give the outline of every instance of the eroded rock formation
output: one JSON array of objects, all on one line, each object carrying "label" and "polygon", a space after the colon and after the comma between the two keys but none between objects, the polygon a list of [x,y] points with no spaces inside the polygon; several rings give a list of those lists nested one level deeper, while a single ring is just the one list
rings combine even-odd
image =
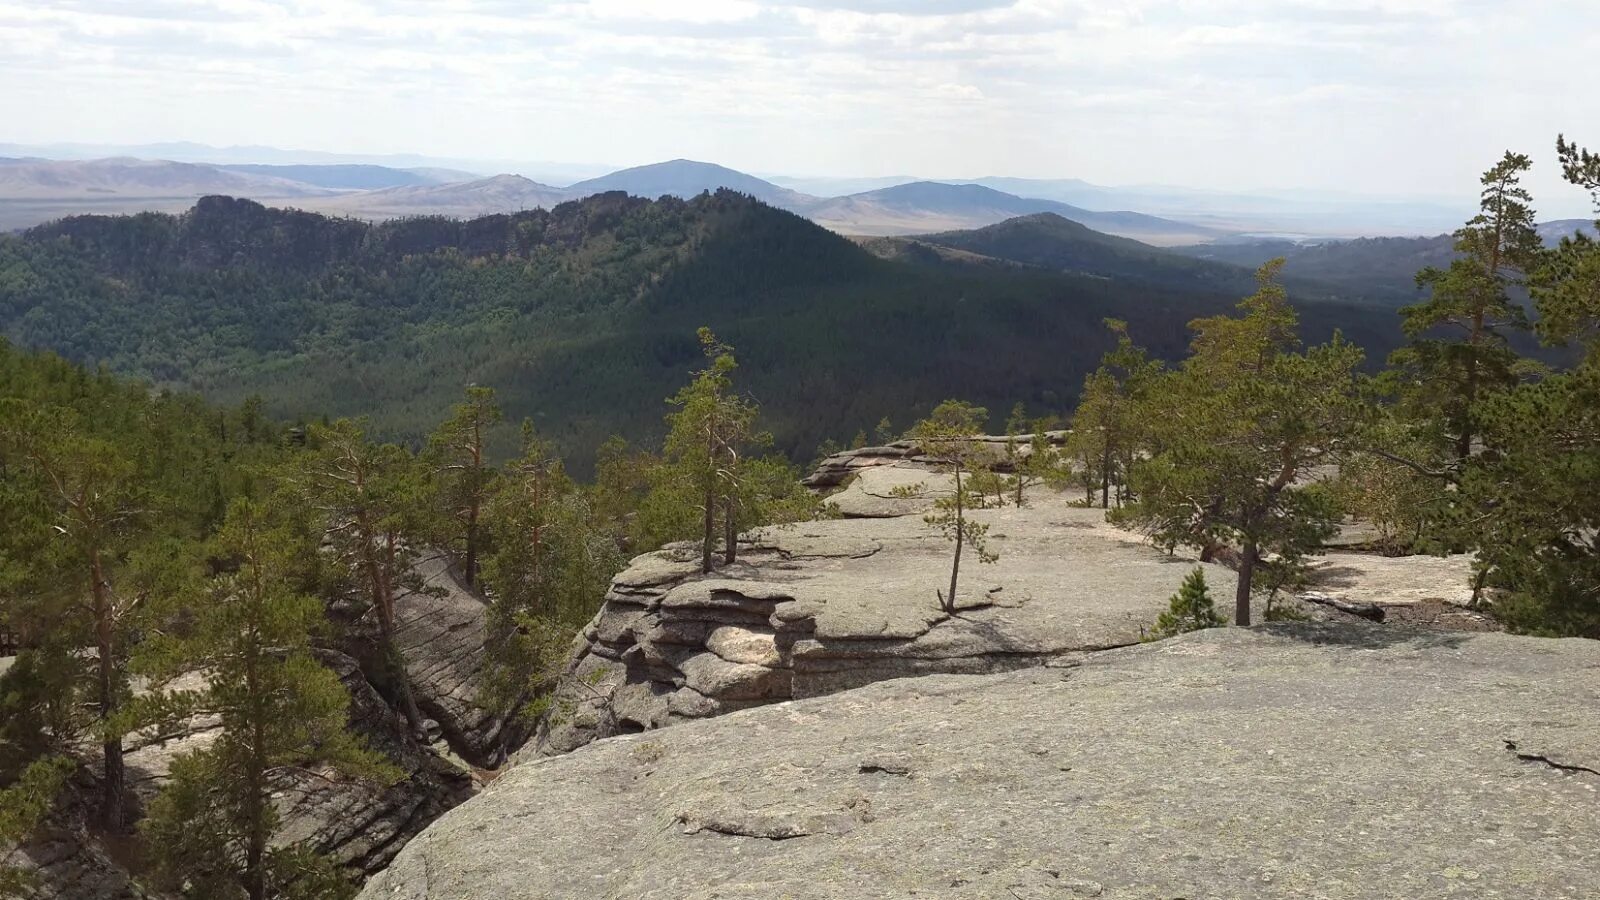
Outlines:
[{"label": "eroded rock formation", "polygon": [[502,758],[506,747],[517,748],[528,734],[517,720],[507,722],[479,702],[481,670],[484,664],[487,635],[487,609],[482,598],[462,584],[457,573],[440,554],[424,556],[415,567],[422,589],[406,591],[396,597],[396,644],[404,659],[418,704],[426,715],[438,722],[451,747],[465,759],[479,766],[493,766]]},{"label": "eroded rock formation", "polygon": [[[1072,507],[1062,496],[1040,490],[1026,506],[977,511],[974,516],[988,523],[998,563],[966,567],[955,616],[941,611],[935,591],[947,582],[952,546],[915,515],[819,521],[762,530],[746,536],[739,563],[702,576],[694,546],[677,546],[639,557],[615,579],[604,607],[579,639],[563,696],[525,754],[562,753],[609,733],[644,730],[778,701],[832,693],[891,678],[937,673],[990,673],[1034,665],[1068,654],[1137,642],[1196,561],[1164,554],[1105,524],[1102,511]],[[870,489],[908,476],[905,469],[877,468],[856,479]],[[1232,573],[1209,565],[1215,584],[1225,584]]]}]

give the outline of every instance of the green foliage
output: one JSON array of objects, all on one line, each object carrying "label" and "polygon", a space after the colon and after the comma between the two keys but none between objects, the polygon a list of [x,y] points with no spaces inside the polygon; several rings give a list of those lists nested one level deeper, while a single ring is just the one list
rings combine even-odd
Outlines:
[{"label": "green foliage", "polygon": [[1364,429],[1358,438],[1362,449],[1343,458],[1335,488],[1338,504],[1346,514],[1371,525],[1376,531],[1375,550],[1391,556],[1448,549],[1449,544],[1441,541],[1446,536],[1452,500],[1444,479],[1424,474],[1428,471],[1443,471],[1449,464],[1447,445],[1429,436],[1426,427],[1387,410]]},{"label": "green foliage", "polygon": [[[971,521],[965,516],[968,510],[986,506],[993,486],[986,487],[983,477],[993,463],[989,453],[972,439],[980,434],[988,411],[962,401],[946,400],[937,406],[928,417],[913,427],[909,436],[936,467],[952,476],[953,486],[949,493],[936,499],[933,510],[923,520],[954,544],[948,593],[936,591],[941,608],[952,615],[957,610],[959,573],[963,550],[969,547],[980,563],[995,563],[999,556],[987,549],[988,524]],[[1003,495],[1005,486],[1001,483],[999,493]]]},{"label": "green foliage", "polygon": [[1108,318],[1104,323],[1116,339],[1116,346],[1103,357],[1099,368],[1087,377],[1072,422],[1072,433],[1065,449],[1066,456],[1074,461],[1088,497],[1098,488],[1101,508],[1111,508],[1113,487],[1119,505],[1123,502],[1128,473],[1140,451],[1148,442],[1149,424],[1144,420],[1141,404],[1164,367],[1159,361],[1150,359],[1146,351],[1134,344],[1123,321]]},{"label": "green foliage", "polygon": [[404,660],[395,642],[395,600],[402,587],[416,587],[415,562],[421,550],[410,539],[426,532],[428,501],[425,473],[411,454],[400,446],[370,443],[358,422],[339,420],[327,426],[312,426],[308,438],[309,452],[296,464],[293,478],[300,500],[325,528],[325,537],[343,577],[364,601],[377,622],[379,651],[384,663],[386,687],[398,695],[404,715],[414,732],[420,732],[422,719],[405,672]]},{"label": "green foliage", "polygon": [[1520,185],[1520,176],[1532,166],[1528,156],[1510,153],[1482,176],[1481,212],[1455,233],[1456,258],[1447,269],[1428,267],[1417,274],[1417,284],[1430,292],[1425,302],[1402,308],[1403,328],[1411,344],[1392,355],[1390,364],[1402,370],[1401,402],[1419,419],[1436,418],[1443,437],[1451,443],[1457,463],[1469,456],[1478,433],[1478,405],[1484,395],[1512,387],[1530,371],[1509,345],[1508,334],[1531,330],[1526,311],[1508,293],[1539,265],[1541,246],[1534,224],[1531,196]]},{"label": "green foliage", "polygon": [[[703,322],[739,349],[750,365],[739,372],[741,387],[760,400],[775,449],[798,463],[826,437],[850,436],[888,414],[907,422],[938,397],[960,393],[1000,410],[1018,399],[1050,407],[1071,396],[1104,348],[1092,325],[1108,314],[1128,319],[1159,357],[1182,354],[1185,320],[1224,308],[1232,290],[1192,280],[1168,285],[1020,267],[940,269],[877,260],[849,241],[787,213],[728,191],[687,200],[598,196],[556,207],[462,222],[426,216],[372,225],[210,197],[180,216],[77,217],[18,236],[0,235],[0,335],[162,384],[194,389],[224,404],[259,396],[266,414],[286,419],[368,417],[373,438],[419,447],[469,383],[496,387],[509,420],[532,419],[581,478],[591,474],[591,453],[610,434],[653,448],[663,435],[657,412],[662,384],[676,384],[695,356],[685,330]],[[1336,323],[1381,354],[1399,338],[1383,310],[1320,303],[1304,311],[1310,328],[1325,335]],[[497,462],[517,454],[515,432],[503,429],[489,444]]]},{"label": "green foliage", "polygon": [[1364,354],[1337,336],[1331,343],[1298,353],[1294,313],[1275,277],[1278,266],[1270,264],[1260,271],[1260,290],[1240,303],[1241,316],[1196,320],[1193,352],[1181,370],[1161,375],[1135,415],[1150,426],[1149,455],[1130,466],[1130,482],[1139,500],[1113,517],[1140,527],[1162,546],[1195,545],[1204,555],[1221,546],[1237,546],[1241,555],[1234,621],[1250,624],[1250,600],[1259,563],[1272,556],[1291,560],[1316,550],[1335,529],[1340,512],[1329,491],[1312,489],[1302,481],[1315,466],[1338,460],[1343,443],[1367,415],[1356,376]]},{"label": "green foliage", "polygon": [[[597,511],[596,492],[586,492],[568,477],[553,449],[525,427],[523,456],[508,467],[485,510],[484,519],[495,549],[485,562],[484,581],[490,592],[489,642],[482,683],[484,704],[511,717],[548,681],[547,668],[565,662],[571,636],[597,612],[612,577],[625,564],[609,522]],[[567,635],[566,641],[546,640],[552,628]]]},{"label": "green foliage", "polygon": [[1170,598],[1168,610],[1161,613],[1152,629],[1142,639],[1147,642],[1159,640],[1185,633],[1204,629],[1224,626],[1228,623],[1216,610],[1208,589],[1203,568],[1197,566],[1185,579],[1177,593]]},{"label": "green foliage", "polygon": [[1484,403],[1482,413],[1485,443],[1494,449],[1473,460],[1462,476],[1460,487],[1464,508],[1481,512],[1469,522],[1480,564],[1501,594],[1494,605],[1498,615],[1515,630],[1544,634],[1600,637],[1600,467],[1600,366],[1591,361],[1575,371],[1511,390]]},{"label": "green foliage", "polygon": [[336,675],[311,657],[311,638],[324,624],[321,601],[298,591],[295,582],[315,548],[310,533],[281,512],[246,499],[233,503],[209,551],[214,559],[225,561],[229,569],[205,582],[179,608],[184,614],[182,631],[154,634],[142,646],[137,663],[161,683],[185,671],[205,672],[205,686],[199,691],[157,692],[139,697],[132,707],[156,722],[177,713],[217,715],[222,732],[208,748],[185,755],[174,764],[169,786],[155,799],[142,826],[156,879],[169,889],[204,898],[297,896],[268,850],[279,821],[272,802],[272,772],[279,767],[317,761],[354,775],[394,779],[400,774],[363,747],[346,726],[349,695]]},{"label": "green foliage", "polygon": [[472,386],[467,388],[465,400],[454,408],[450,416],[430,435],[422,460],[434,478],[434,511],[443,518],[436,532],[439,545],[449,549],[460,563],[465,583],[470,587],[476,584],[481,550],[481,519],[483,508],[493,491],[496,472],[490,460],[488,443],[492,431],[502,420],[503,414],[495,399],[495,392],[488,387]]},{"label": "green foliage", "polygon": [[33,880],[28,870],[9,864],[18,844],[22,843],[44,822],[63,787],[75,768],[71,759],[64,756],[50,756],[37,758],[27,766],[16,780],[0,791],[0,897],[19,895]]}]

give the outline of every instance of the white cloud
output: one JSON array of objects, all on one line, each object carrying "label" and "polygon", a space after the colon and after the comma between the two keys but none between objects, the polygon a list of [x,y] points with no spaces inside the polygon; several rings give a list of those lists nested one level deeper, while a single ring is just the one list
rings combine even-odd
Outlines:
[{"label": "white cloud", "polygon": [[1283,184],[1375,190],[1471,190],[1475,173],[1508,145],[1547,154],[1554,134],[1600,120],[1600,95],[1580,88],[1595,59],[1600,7],[1591,0],[1551,0],[1510,10],[1499,0],[592,0],[13,0],[0,6],[0,108],[12,141],[265,143],[336,150],[631,163],[688,155],[761,171],[1074,176],[1109,182],[1167,181],[1228,188]]}]

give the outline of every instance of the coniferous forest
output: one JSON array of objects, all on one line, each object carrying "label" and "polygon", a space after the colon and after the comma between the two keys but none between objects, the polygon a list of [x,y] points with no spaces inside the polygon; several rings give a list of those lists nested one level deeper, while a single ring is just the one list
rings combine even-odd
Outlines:
[{"label": "coniferous forest", "polygon": [[[417,446],[469,383],[495,387],[511,421],[530,418],[582,474],[591,471],[594,449],[612,435],[653,442],[662,436],[657,406],[696,361],[694,328],[706,324],[743,353],[747,389],[761,401],[778,450],[803,462],[822,441],[869,428],[885,415],[904,422],[957,393],[1000,411],[1020,399],[1039,413],[1066,411],[1108,340],[1099,322],[1107,316],[1126,320],[1152,352],[1169,359],[1182,355],[1188,319],[1225,310],[1250,281],[1250,270],[1171,257],[1168,266],[1129,265],[1117,246],[1095,250],[1109,266],[1066,271],[1040,266],[933,266],[878,259],[844,238],[745,196],[726,191],[686,200],[600,195],[555,208],[465,221],[420,217],[377,225],[262,207],[250,201],[207,198],[186,214],[72,218],[0,240],[0,330],[19,346],[49,348],[68,358],[231,404],[259,395],[268,414],[288,421],[363,415],[376,436]],[[1308,285],[1301,300],[1307,331],[1324,338],[1336,328],[1381,355],[1401,340],[1390,310],[1351,300],[1332,300]],[[492,447],[499,460],[517,452],[514,438],[501,436]]]}]

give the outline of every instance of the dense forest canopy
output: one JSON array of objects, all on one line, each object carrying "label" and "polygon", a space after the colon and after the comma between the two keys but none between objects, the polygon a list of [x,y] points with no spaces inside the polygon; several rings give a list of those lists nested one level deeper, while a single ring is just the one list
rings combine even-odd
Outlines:
[{"label": "dense forest canopy", "polygon": [[[72,218],[0,240],[0,331],[14,341],[233,404],[259,394],[272,414],[287,418],[365,414],[377,435],[415,445],[469,383],[495,387],[512,421],[529,418],[584,472],[593,449],[612,433],[652,441],[662,433],[658,404],[696,363],[693,328],[705,324],[742,351],[750,390],[763,404],[779,450],[802,460],[823,440],[869,428],[885,414],[906,422],[956,393],[1001,411],[1019,398],[1039,412],[1068,409],[1085,374],[1109,343],[1098,322],[1116,315],[1159,357],[1181,355],[1187,320],[1224,309],[1239,294],[1215,266],[1194,278],[1141,278],[1126,257],[1134,242],[1090,242],[1115,258],[1116,277],[1015,267],[922,265],[878,259],[837,235],[743,195],[724,191],[687,200],[605,194],[543,210],[475,219],[413,218],[374,225],[211,196],[186,214]],[[1401,339],[1391,313],[1319,300],[1302,304],[1307,333],[1323,338],[1337,326],[1380,356]],[[1170,270],[1186,275],[1204,265],[1174,257]],[[516,451],[504,437],[492,450],[501,459]]]}]

